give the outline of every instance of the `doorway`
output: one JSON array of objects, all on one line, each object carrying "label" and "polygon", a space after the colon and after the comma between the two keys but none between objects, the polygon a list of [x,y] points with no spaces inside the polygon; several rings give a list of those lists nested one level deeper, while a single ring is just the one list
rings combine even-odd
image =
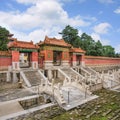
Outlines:
[{"label": "doorway", "polygon": [[80,65],[81,61],[81,55],[76,55],[76,59],[77,65]]},{"label": "doorway", "polygon": [[19,61],[20,65],[20,69],[21,68],[31,67],[31,53],[26,53],[20,52]]},{"label": "doorway", "polygon": [[62,52],[63,51],[53,51],[53,64],[57,66],[60,66],[61,64]]}]

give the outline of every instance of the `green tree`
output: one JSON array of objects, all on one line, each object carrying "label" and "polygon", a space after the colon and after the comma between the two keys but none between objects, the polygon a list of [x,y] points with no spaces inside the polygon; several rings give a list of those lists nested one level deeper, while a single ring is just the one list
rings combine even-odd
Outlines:
[{"label": "green tree", "polygon": [[9,31],[7,29],[0,26],[0,50],[4,51],[7,50],[7,44],[9,40],[8,39]]},{"label": "green tree", "polygon": [[107,46],[103,46],[103,52],[104,54],[102,55],[109,57],[115,57],[115,51],[113,47],[109,45],[105,45]]},{"label": "green tree", "polygon": [[115,57],[116,57],[120,58],[120,53],[116,53]]},{"label": "green tree", "polygon": [[81,48],[85,50],[86,51],[86,55],[95,55],[96,52],[95,47],[95,41],[92,39],[93,38],[85,33],[84,32],[81,36],[82,44],[81,43]]},{"label": "green tree", "polygon": [[104,47],[100,41],[99,39],[96,43],[91,36],[86,34],[87,33],[83,33],[80,37],[78,34],[78,30],[76,29],[75,29],[69,25],[67,25],[62,31],[60,34],[61,34],[63,39],[68,43],[72,45],[74,47],[78,47],[79,49],[79,47],[86,51],[86,55],[99,56],[115,57],[115,56],[119,57],[119,54],[115,54],[115,51],[113,47],[109,45],[105,46]]},{"label": "green tree", "polygon": [[95,49],[96,51],[95,55],[98,56],[103,56],[103,48],[102,43],[98,40],[95,45]]},{"label": "green tree", "polygon": [[78,30],[76,29],[75,29],[69,25],[67,25],[62,31],[60,34],[61,34],[63,39],[68,43],[75,47],[79,47],[80,42],[80,38],[78,34]]}]

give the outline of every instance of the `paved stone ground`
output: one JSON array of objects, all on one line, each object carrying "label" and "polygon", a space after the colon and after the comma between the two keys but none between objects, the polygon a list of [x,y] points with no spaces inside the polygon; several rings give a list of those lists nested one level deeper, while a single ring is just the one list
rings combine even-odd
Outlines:
[{"label": "paved stone ground", "polygon": [[94,93],[95,95],[96,93],[99,97],[96,99],[84,104],[79,106],[76,108],[69,111],[65,111],[57,106],[55,107],[45,109],[32,113],[19,117],[14,118],[9,120],[120,120],[120,93],[115,91],[107,90],[103,89]]},{"label": "paved stone ground", "polygon": [[23,97],[33,95],[35,95],[26,89],[22,88],[18,88],[18,83],[14,84],[10,83],[3,83],[1,84],[0,85],[0,102],[11,100]]},{"label": "paved stone ground", "polygon": [[[84,97],[90,97],[90,95],[86,94],[85,96],[85,93],[76,88],[72,87],[62,87],[62,90],[65,101],[69,102],[69,104],[73,102],[74,100],[78,100],[78,99],[82,100],[86,98]],[[69,99],[69,100],[68,101],[68,99]]]},{"label": "paved stone ground", "polygon": [[9,102],[11,103],[4,104],[0,104],[0,117],[6,115],[13,113],[19,112],[23,110],[22,106],[17,102]]},{"label": "paved stone ground", "polygon": [[79,105],[83,104],[89,101],[97,98],[99,96],[94,95],[90,95],[82,91],[81,91],[78,89],[74,87],[66,86],[68,87],[64,87],[60,88],[62,89],[63,96],[67,104],[67,105],[62,107],[66,110],[74,109],[73,108],[78,106]]}]

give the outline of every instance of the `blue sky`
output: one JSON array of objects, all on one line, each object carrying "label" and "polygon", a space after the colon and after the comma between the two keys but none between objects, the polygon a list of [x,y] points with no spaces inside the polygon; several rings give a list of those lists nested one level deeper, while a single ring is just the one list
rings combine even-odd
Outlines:
[{"label": "blue sky", "polygon": [[103,45],[110,45],[114,47],[116,52],[120,52],[120,21],[119,23],[120,17],[120,0],[0,0],[0,25],[7,28],[10,32],[14,34],[14,37],[18,38],[19,40],[23,40],[28,41],[33,40],[35,44],[41,40],[44,40],[45,36],[46,35],[50,37],[52,37],[61,38],[61,37],[58,33],[62,31],[65,27],[68,24],[75,28],[79,29],[79,35],[80,35],[84,32],[92,36],[95,41],[99,40],[101,41]]}]

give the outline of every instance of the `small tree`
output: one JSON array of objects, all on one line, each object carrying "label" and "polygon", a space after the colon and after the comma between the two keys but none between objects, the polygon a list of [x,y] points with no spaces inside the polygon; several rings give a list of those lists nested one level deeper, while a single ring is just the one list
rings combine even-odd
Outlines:
[{"label": "small tree", "polygon": [[7,29],[0,26],[0,50],[2,51],[6,51],[7,49],[7,44],[9,40],[8,39],[9,31]]}]

